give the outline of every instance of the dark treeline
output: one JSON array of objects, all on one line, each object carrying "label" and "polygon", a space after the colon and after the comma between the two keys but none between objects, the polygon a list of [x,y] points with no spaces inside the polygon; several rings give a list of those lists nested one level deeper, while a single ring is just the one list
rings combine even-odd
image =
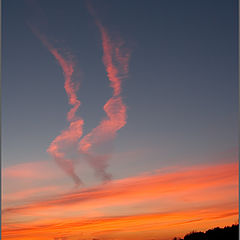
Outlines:
[{"label": "dark treeline", "polygon": [[208,230],[205,232],[194,232],[196,231],[186,234],[183,239],[181,238],[176,238],[176,237],[172,240],[238,240],[239,238],[239,224],[233,224],[231,227],[229,226],[222,228],[217,227],[217,228],[212,229]]}]

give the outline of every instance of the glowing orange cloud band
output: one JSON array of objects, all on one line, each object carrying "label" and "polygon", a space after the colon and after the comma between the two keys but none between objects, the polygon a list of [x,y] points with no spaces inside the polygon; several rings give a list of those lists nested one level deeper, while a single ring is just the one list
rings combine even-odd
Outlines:
[{"label": "glowing orange cloud band", "polygon": [[[55,198],[53,198],[35,202],[17,207],[8,208],[3,210],[3,214],[11,214],[24,213],[37,215],[37,213],[47,209],[60,209],[64,207],[65,211],[80,211],[84,209],[101,208],[112,206],[136,204],[146,201],[151,201],[160,198],[175,199],[179,202],[183,201],[185,197],[188,199],[189,203],[199,202],[214,201],[215,202],[224,201],[231,196],[231,200],[235,204],[235,200],[237,195],[238,181],[238,176],[237,163],[232,163],[212,166],[200,166],[163,174],[159,173],[148,175],[138,176],[120,180],[116,180],[109,183],[108,184],[90,188],[86,188],[81,191],[60,195]],[[224,192],[221,190],[225,188]]]},{"label": "glowing orange cloud band", "polygon": [[[207,228],[204,223],[209,222],[213,224],[217,222],[221,219],[225,219],[225,222],[228,222],[228,219],[238,215],[238,211],[233,209],[228,210],[220,208],[223,206],[219,206],[215,209],[209,208],[202,209],[200,208],[191,210],[179,211],[171,211],[163,213],[158,213],[123,216],[91,218],[78,218],[65,219],[60,221],[56,219],[52,221],[43,222],[43,221],[33,224],[22,224],[13,228],[3,227],[2,234],[3,239],[19,239],[20,235],[22,239],[46,239],[56,239],[55,236],[68,236],[68,239],[79,239],[82,232],[88,239],[95,236],[102,237],[106,236],[111,239],[146,239],[157,231],[159,236],[157,237],[171,236],[171,234],[179,234],[181,228],[186,229],[185,231],[189,231],[192,228]],[[173,230],[173,226],[177,226],[178,230]],[[147,236],[143,235],[147,232]]]},{"label": "glowing orange cloud band", "polygon": [[[61,236],[65,236],[70,240],[77,240],[82,237],[83,232],[86,239],[96,237],[105,239],[124,239],[128,240],[137,239],[143,240],[147,238],[155,236],[170,239],[177,235],[186,233],[193,229],[205,230],[211,227],[230,225],[238,218],[238,163],[230,163],[210,166],[200,166],[184,169],[180,169],[176,172],[161,173],[157,172],[153,175],[147,174],[120,180],[116,180],[108,184],[67,194],[59,195],[53,198],[3,210],[3,218],[2,235],[3,239],[9,239],[16,240],[20,238],[25,240],[36,239],[53,239]],[[108,214],[104,214],[104,210],[112,209],[113,206],[122,209],[123,205],[128,211],[123,213],[115,210],[114,215]],[[100,215],[97,213],[92,217],[85,215],[83,211],[97,209],[101,208]],[[141,206],[142,212],[137,214],[132,212],[135,208],[131,206]],[[36,220],[29,222],[27,216],[31,219],[33,215]],[[18,220],[21,215],[26,221]],[[177,226],[177,231],[173,230],[173,226]],[[14,219],[13,223],[10,219]],[[78,213],[77,218],[75,213]],[[61,215],[54,215],[58,213]],[[164,206],[161,205],[165,202]]]}]

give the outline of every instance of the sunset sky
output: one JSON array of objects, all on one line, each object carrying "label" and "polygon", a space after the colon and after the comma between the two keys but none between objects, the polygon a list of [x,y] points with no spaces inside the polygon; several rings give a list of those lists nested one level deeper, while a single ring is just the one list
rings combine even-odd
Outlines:
[{"label": "sunset sky", "polygon": [[238,138],[237,91],[238,87],[237,52],[237,0],[231,0],[123,0],[119,1],[47,0],[2,0],[2,209],[2,239],[18,240],[170,240],[175,236],[180,237],[193,230],[206,230],[213,227],[231,225],[238,222]]}]

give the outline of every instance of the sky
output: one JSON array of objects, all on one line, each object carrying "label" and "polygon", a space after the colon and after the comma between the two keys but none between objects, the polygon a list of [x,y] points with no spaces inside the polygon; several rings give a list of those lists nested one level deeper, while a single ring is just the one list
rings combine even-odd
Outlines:
[{"label": "sky", "polygon": [[116,240],[147,239],[167,240],[177,236],[181,237],[193,230],[206,230],[212,227],[230,225],[238,221],[238,130],[237,99],[238,80],[237,37],[237,0],[207,0],[199,1],[181,0],[83,1],[67,0],[2,0],[2,193],[2,239],[97,240]]}]

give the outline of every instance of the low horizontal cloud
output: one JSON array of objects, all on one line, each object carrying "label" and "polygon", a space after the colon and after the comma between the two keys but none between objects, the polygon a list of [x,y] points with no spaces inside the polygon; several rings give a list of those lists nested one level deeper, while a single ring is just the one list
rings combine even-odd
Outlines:
[{"label": "low horizontal cloud", "polygon": [[2,173],[3,179],[10,180],[22,180],[26,179],[30,180],[49,179],[51,179],[60,175],[61,175],[61,171],[59,170],[55,170],[55,167],[53,162],[49,161],[36,161],[34,162],[29,162],[21,163],[7,167],[2,170]]},{"label": "low horizontal cloud", "polygon": [[[83,239],[101,238],[108,239],[112,238],[117,239],[131,239],[133,232],[135,239],[144,240],[144,233],[149,233],[145,237],[149,236],[156,237],[155,233],[161,231],[161,236],[172,237],[174,226],[178,228],[177,234],[198,228],[202,229],[216,226],[232,224],[238,216],[238,163],[232,163],[213,165],[206,165],[183,168],[171,168],[167,171],[158,170],[153,173],[146,173],[134,177],[116,180],[108,183],[93,187],[77,190],[13,207],[3,208],[2,215],[3,222],[2,231],[3,239],[15,240],[20,239],[53,239],[59,236],[67,236],[71,240],[77,240],[84,233]],[[137,211],[133,212],[136,207]]]},{"label": "low horizontal cloud", "polygon": [[[57,234],[66,234],[70,231],[72,236],[68,239],[78,239],[75,237],[81,235],[84,231],[84,235],[88,240],[90,236],[97,236],[99,237],[112,235],[121,236],[123,232],[127,239],[132,239],[127,237],[127,235],[132,235],[132,233],[141,234],[137,239],[144,239],[144,235],[145,231],[156,231],[161,232],[161,236],[174,234],[179,234],[179,229],[181,229],[181,225],[185,228],[192,224],[195,228],[197,223],[204,224],[211,222],[218,222],[215,220],[239,215],[237,209],[224,209],[223,205],[217,205],[214,207],[208,207],[201,210],[201,207],[190,209],[186,209],[179,211],[171,211],[159,213],[143,214],[124,216],[101,217],[97,218],[70,218],[59,220],[55,220],[47,222],[42,221],[35,225],[31,224],[13,228],[4,227],[2,231],[4,239],[19,239],[19,237],[24,237],[24,239],[30,239],[34,237],[35,240],[42,239],[52,239]],[[174,230],[169,234],[169,229],[174,229],[173,226],[178,225],[178,231],[174,233]],[[122,238],[113,238],[117,240]]]},{"label": "low horizontal cloud", "polygon": [[18,214],[37,214],[37,212],[47,209],[62,209],[64,206],[64,211],[71,210],[80,210],[88,208],[86,207],[92,208],[125,205],[141,202],[149,201],[158,198],[165,198],[176,199],[180,198],[187,202],[211,201],[210,195],[216,202],[218,199],[222,200],[226,200],[226,196],[222,190],[227,191],[233,198],[227,197],[227,199],[233,199],[237,196],[238,176],[237,163],[229,163],[231,164],[226,164],[207,166],[200,166],[177,170],[179,171],[165,173],[157,172],[153,174],[146,174],[139,176],[113,181],[107,184],[75,191],[40,201],[32,202],[32,203],[11,208],[3,209],[3,214]]}]

